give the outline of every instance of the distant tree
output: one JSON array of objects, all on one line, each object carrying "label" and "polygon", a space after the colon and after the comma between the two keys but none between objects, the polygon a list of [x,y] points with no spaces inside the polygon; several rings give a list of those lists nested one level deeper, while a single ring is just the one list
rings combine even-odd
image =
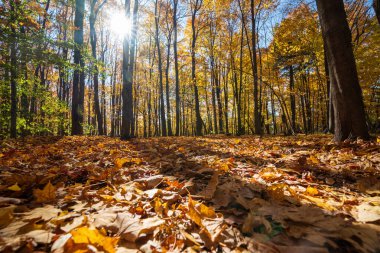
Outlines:
[{"label": "distant tree", "polygon": [[334,111],[334,119],[335,123],[334,136],[335,141],[342,141],[346,139],[359,137],[367,140],[369,136],[366,124],[364,106],[361,88],[359,83],[351,39],[351,35],[344,6],[343,0],[329,1],[331,0],[316,0],[324,40],[326,44],[327,56],[329,63],[330,69],[334,74],[336,81],[331,88]]}]

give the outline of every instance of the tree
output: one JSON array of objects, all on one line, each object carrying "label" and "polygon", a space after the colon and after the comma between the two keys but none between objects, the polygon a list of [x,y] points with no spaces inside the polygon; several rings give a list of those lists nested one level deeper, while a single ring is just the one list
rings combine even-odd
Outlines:
[{"label": "tree", "polygon": [[11,63],[10,70],[10,75],[11,97],[11,115],[10,134],[12,138],[16,138],[17,134],[17,86],[16,82],[17,74],[17,44],[16,46],[17,40],[17,36],[15,26],[16,18],[15,1],[11,1],[10,3],[11,9],[11,40],[10,59]]},{"label": "tree", "polygon": [[190,4],[191,10],[191,29],[192,33],[191,42],[191,79],[193,86],[194,92],[194,96],[196,123],[196,135],[198,136],[202,135],[202,131],[203,123],[200,112],[200,108],[199,95],[196,77],[196,59],[195,57],[196,43],[199,32],[199,27],[196,26],[197,13],[198,13],[202,6],[203,2],[203,0],[192,0]]},{"label": "tree", "polygon": [[160,103],[159,107],[160,109],[161,129],[162,133],[161,131],[162,136],[166,136],[167,134],[166,122],[165,111],[165,107],[163,89],[163,78],[162,59],[161,48],[160,44],[159,31],[160,11],[158,5],[158,0],[155,0],[155,13],[154,11],[155,17],[155,38],[158,60],[157,58],[158,64],[159,86],[159,91]]},{"label": "tree", "polygon": [[254,119],[255,133],[258,134],[262,134],[262,130],[261,117],[259,105],[258,90],[258,76],[257,57],[256,36],[256,26],[255,5],[255,0],[250,0],[251,17],[252,35],[251,39],[252,41],[252,67],[254,82]]},{"label": "tree", "polygon": [[97,121],[98,131],[99,135],[103,135],[103,121],[100,107],[99,94],[99,72],[97,58],[97,36],[95,27],[95,23],[99,12],[103,6],[107,1],[107,0],[102,1],[99,6],[96,7],[98,0],[92,0],[90,4],[90,15],[89,19],[90,27],[90,42],[92,51],[94,74],[93,72],[94,92],[94,104]]},{"label": "tree", "polygon": [[180,88],[179,75],[178,54],[178,26],[177,22],[178,16],[178,1],[180,0],[173,0],[173,29],[174,35],[173,33],[174,38],[173,45],[174,56],[175,78],[175,97],[176,125],[176,130],[175,135],[178,136],[180,135],[180,96],[179,92]]},{"label": "tree", "polygon": [[373,0],[373,7],[375,11],[376,16],[379,24],[380,26],[380,0]]},{"label": "tree", "polygon": [[74,71],[73,83],[72,100],[72,135],[79,135],[83,134],[83,122],[84,100],[84,82],[85,77],[83,69],[84,67],[84,62],[82,54],[83,46],[83,24],[85,5],[85,0],[76,0],[75,4],[75,17],[74,24],[76,28],[74,35],[74,41],[75,45],[74,54],[74,63],[76,67]]},{"label": "tree", "polygon": [[[123,77],[122,98],[123,102],[122,107],[122,118],[121,139],[128,139],[134,136],[132,123],[134,125],[133,110],[133,65],[134,61],[135,41],[136,33],[133,31],[138,28],[133,25],[132,26],[132,33],[124,35],[123,44]],[[125,0],[125,11],[126,19],[130,21],[130,0]],[[134,13],[136,9],[136,14],[134,14],[134,19],[137,14],[137,7],[134,7]],[[139,3],[135,0],[135,5]],[[135,21],[132,23],[135,24]]]},{"label": "tree", "polygon": [[334,136],[335,141],[342,141],[346,139],[359,137],[367,140],[369,137],[365,119],[364,105],[362,97],[362,93],[358,78],[354,55],[352,47],[350,30],[348,25],[347,18],[344,8],[343,0],[336,1],[324,0],[316,0],[322,30],[322,34],[325,41],[330,69],[334,75],[336,80],[332,87],[331,86],[334,111],[334,119],[335,123]]}]

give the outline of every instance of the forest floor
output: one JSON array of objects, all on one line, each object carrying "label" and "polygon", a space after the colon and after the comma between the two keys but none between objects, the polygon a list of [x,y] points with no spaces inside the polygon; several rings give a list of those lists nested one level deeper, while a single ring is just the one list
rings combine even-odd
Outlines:
[{"label": "forest floor", "polygon": [[226,252],[380,252],[380,141],[333,144],[330,135],[299,136],[293,137],[257,137],[253,136],[233,137],[223,136],[150,138],[127,141],[106,137],[42,137],[3,141],[0,145],[0,251],[109,252],[158,252],[177,251],[198,252],[203,251]]}]

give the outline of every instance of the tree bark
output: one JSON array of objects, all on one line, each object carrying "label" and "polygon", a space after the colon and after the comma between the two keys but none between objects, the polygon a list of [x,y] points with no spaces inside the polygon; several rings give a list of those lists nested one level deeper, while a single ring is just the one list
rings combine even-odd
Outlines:
[{"label": "tree bark", "polygon": [[290,91],[290,95],[291,113],[291,121],[292,127],[296,132],[296,103],[295,99],[294,80],[294,70],[293,65],[290,65],[289,70],[290,85],[289,83]]},{"label": "tree bark", "polygon": [[254,0],[250,0],[251,8],[251,15],[252,37],[251,36],[252,43],[252,62],[254,85],[254,120],[255,134],[262,134],[261,123],[261,119],[258,96],[258,75],[257,60],[256,35],[256,27],[255,6],[255,2]]},{"label": "tree bark", "polygon": [[[16,31],[12,23],[11,30],[11,38],[10,61],[11,65],[10,72],[10,77],[11,99],[11,110],[10,135],[11,138],[16,138],[17,136],[17,86],[16,82],[17,76],[17,51],[16,53],[17,47],[16,43],[17,37]],[[12,0],[10,4],[11,8],[11,21],[14,22],[16,21],[15,6],[13,5],[17,4],[13,1]]]},{"label": "tree bark", "polygon": [[95,24],[98,10],[94,9],[97,2],[97,0],[93,0],[91,1],[90,12],[89,22],[90,24],[90,41],[92,53],[93,63],[93,72],[94,94],[94,107],[97,121],[98,133],[99,135],[103,135],[103,123],[102,116],[100,108],[99,95],[99,74],[97,58],[97,36],[95,28]]},{"label": "tree bark", "polygon": [[376,16],[379,24],[380,26],[380,0],[373,0],[373,7],[375,11]]},{"label": "tree bark", "polygon": [[333,74],[336,79],[336,84],[332,84],[332,98],[334,110],[334,118],[335,124],[334,139],[339,142],[349,138],[354,138],[359,137],[365,139],[369,139],[368,131],[365,119],[365,114],[361,88],[359,84],[353,51],[351,41],[351,35],[346,16],[343,0],[329,1],[331,0],[317,0],[317,7],[322,29],[322,33],[326,44],[329,63]]},{"label": "tree bark", "polygon": [[177,36],[178,31],[177,24],[177,18],[178,0],[173,0],[173,20],[174,40],[173,44],[174,56],[175,76],[175,82],[176,112],[176,133],[175,131],[176,136],[179,136],[180,134],[180,96],[179,92],[180,88],[179,75],[178,54],[177,43],[178,45],[178,34]]},{"label": "tree bark", "polygon": [[85,0],[76,0],[75,15],[74,26],[75,24],[76,29],[74,32],[74,41],[75,45],[74,54],[74,63],[76,67],[74,71],[73,81],[72,102],[72,135],[79,135],[83,134],[83,122],[84,100],[84,80],[85,76],[83,71],[84,63],[81,51],[83,47],[83,24],[85,5]]},{"label": "tree bark", "polygon": [[159,85],[159,97],[160,103],[159,108],[160,108],[161,132],[162,136],[167,136],[166,120],[165,113],[164,95],[163,92],[163,79],[162,60],[159,33],[159,15],[158,4],[158,0],[156,0],[155,3],[155,38],[157,50],[158,64]]},{"label": "tree bark", "polygon": [[198,12],[202,5],[202,0],[195,0],[194,6],[192,6],[191,21],[192,33],[191,54],[191,61],[192,71],[191,75],[194,91],[194,96],[196,123],[196,129],[195,134],[198,136],[202,135],[202,127],[203,125],[201,116],[200,111],[200,106],[199,99],[198,88],[196,80],[196,68],[195,49],[198,32],[196,30],[196,24],[195,26],[197,12]]},{"label": "tree bark", "polygon": [[[123,77],[122,100],[123,100],[122,107],[122,116],[121,135],[121,139],[124,140],[132,138],[132,132],[131,132],[133,121],[133,98],[132,81],[132,77],[130,71],[130,34],[125,34],[123,42]],[[125,14],[128,21],[130,18],[130,0],[125,0]]]}]

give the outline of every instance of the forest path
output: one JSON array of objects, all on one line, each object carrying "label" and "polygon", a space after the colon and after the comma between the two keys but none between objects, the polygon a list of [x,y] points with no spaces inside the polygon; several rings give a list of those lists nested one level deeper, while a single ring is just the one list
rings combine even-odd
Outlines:
[{"label": "forest path", "polygon": [[1,144],[0,155],[0,251],[9,250],[72,252],[76,250],[132,252],[136,251],[155,252],[191,250],[200,251],[235,250],[239,252],[338,252],[372,252],[380,250],[380,145],[375,142],[360,142],[337,145],[329,142],[332,137],[328,135],[319,135],[288,137],[260,137],[254,136],[230,137],[220,136],[191,137],[142,138],[125,141],[108,137],[45,137],[6,141]]}]

